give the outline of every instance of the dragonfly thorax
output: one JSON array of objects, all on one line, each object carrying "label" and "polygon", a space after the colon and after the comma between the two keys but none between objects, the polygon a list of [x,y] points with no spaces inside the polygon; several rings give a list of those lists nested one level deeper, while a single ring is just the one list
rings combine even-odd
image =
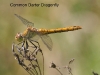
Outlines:
[{"label": "dragonfly thorax", "polygon": [[15,37],[16,40],[20,42],[24,41],[23,40],[22,34],[21,33],[17,33]]},{"label": "dragonfly thorax", "polygon": [[23,33],[22,36],[24,39],[28,39],[34,37],[36,35],[37,29],[32,27],[28,27]]}]

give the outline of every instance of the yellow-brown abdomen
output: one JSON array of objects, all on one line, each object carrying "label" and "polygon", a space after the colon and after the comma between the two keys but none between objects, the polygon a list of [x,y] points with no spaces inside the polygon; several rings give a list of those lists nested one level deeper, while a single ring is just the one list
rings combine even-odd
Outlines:
[{"label": "yellow-brown abdomen", "polygon": [[79,26],[72,26],[63,28],[51,29],[39,29],[37,30],[43,34],[47,34],[56,33],[65,32],[72,31],[80,29],[83,29]]}]

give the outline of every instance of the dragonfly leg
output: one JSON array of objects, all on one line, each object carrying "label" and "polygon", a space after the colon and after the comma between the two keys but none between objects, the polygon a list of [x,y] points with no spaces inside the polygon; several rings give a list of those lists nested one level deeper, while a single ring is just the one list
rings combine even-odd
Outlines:
[{"label": "dragonfly leg", "polygon": [[37,44],[40,49],[40,46],[38,42],[33,40],[29,40],[31,44],[32,44],[36,47],[37,46],[33,43],[32,42],[38,43]]}]

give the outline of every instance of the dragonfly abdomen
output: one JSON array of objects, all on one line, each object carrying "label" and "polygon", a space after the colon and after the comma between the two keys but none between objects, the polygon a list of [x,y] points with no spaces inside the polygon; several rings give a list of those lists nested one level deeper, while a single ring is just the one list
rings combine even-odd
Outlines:
[{"label": "dragonfly abdomen", "polygon": [[72,26],[63,28],[51,29],[39,29],[37,30],[43,34],[47,34],[56,33],[65,32],[72,31],[80,29],[83,29],[79,26]]}]

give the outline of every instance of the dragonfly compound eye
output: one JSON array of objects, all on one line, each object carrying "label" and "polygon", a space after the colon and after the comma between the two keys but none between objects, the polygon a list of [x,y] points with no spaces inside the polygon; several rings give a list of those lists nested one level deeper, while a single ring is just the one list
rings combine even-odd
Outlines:
[{"label": "dragonfly compound eye", "polygon": [[21,33],[17,33],[15,37],[16,40],[20,42],[24,41],[23,40],[23,38],[21,34]]}]

